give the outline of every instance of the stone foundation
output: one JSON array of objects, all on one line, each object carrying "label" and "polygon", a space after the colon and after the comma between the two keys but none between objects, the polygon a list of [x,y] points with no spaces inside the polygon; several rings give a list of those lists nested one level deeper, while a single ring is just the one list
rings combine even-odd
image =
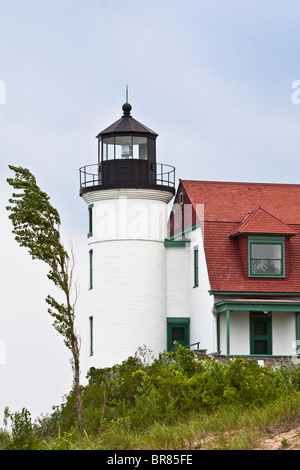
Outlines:
[{"label": "stone foundation", "polygon": [[194,350],[197,356],[198,360],[202,360],[206,357],[213,357],[219,361],[225,364],[231,359],[240,358],[247,360],[257,360],[261,366],[266,366],[271,369],[277,366],[284,365],[288,365],[292,363],[295,364],[300,364],[300,358],[295,356],[248,356],[228,355],[220,354],[216,353],[207,355],[207,350]]}]

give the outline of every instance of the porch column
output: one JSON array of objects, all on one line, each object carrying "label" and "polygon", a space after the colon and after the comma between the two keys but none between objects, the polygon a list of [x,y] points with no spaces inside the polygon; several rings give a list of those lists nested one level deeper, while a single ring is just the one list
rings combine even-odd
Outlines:
[{"label": "porch column", "polygon": [[300,312],[295,312],[296,328],[296,352],[295,350],[296,355],[300,354]]},{"label": "porch column", "polygon": [[229,355],[230,355],[230,310],[226,310],[226,338],[227,350],[226,354]]},{"label": "porch column", "polygon": [[220,351],[220,312],[217,312],[217,351]]}]

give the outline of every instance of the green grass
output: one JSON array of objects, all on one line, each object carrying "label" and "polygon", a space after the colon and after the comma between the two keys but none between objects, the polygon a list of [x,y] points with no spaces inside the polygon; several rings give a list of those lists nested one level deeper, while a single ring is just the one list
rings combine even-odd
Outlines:
[{"label": "green grass", "polygon": [[142,430],[136,431],[124,426],[117,427],[96,437],[88,436],[85,431],[79,440],[70,435],[62,437],[60,441],[44,443],[44,448],[53,449],[66,448],[70,449],[99,450],[187,450],[205,449],[210,450],[250,450],[258,448],[263,438],[271,438],[278,433],[292,429],[300,423],[300,393],[280,399],[263,407],[248,409],[243,409],[239,407],[225,407],[213,413],[200,413],[181,420],[173,424],[155,423]]}]

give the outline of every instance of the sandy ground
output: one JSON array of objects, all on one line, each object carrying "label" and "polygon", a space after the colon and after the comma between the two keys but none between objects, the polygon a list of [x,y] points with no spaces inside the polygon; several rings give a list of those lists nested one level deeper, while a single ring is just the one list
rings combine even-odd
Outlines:
[{"label": "sandy ground", "polygon": [[282,433],[275,436],[273,438],[265,439],[262,443],[260,447],[255,450],[300,450],[300,426],[287,432]]}]

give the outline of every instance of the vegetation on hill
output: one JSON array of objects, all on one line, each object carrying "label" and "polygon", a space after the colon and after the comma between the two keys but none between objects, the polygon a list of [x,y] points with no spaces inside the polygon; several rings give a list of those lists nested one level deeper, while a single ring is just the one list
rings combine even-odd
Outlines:
[{"label": "vegetation on hill", "polygon": [[283,365],[274,370],[260,366],[256,360],[230,359],[225,365],[210,356],[198,362],[194,353],[177,344],[178,351],[166,353],[154,360],[147,349],[143,348],[121,364],[108,368],[91,370],[88,374],[89,383],[82,388],[83,418],[81,429],[76,428],[76,390],[71,391],[60,406],[55,408],[52,414],[40,417],[35,423],[31,423],[30,414],[26,409],[16,413],[5,410],[6,420],[11,422],[11,433],[1,430],[0,435],[0,448],[7,449],[165,449],[200,448],[254,448],[257,444],[257,437],[268,433],[277,423],[290,429],[300,424],[300,364]]}]

